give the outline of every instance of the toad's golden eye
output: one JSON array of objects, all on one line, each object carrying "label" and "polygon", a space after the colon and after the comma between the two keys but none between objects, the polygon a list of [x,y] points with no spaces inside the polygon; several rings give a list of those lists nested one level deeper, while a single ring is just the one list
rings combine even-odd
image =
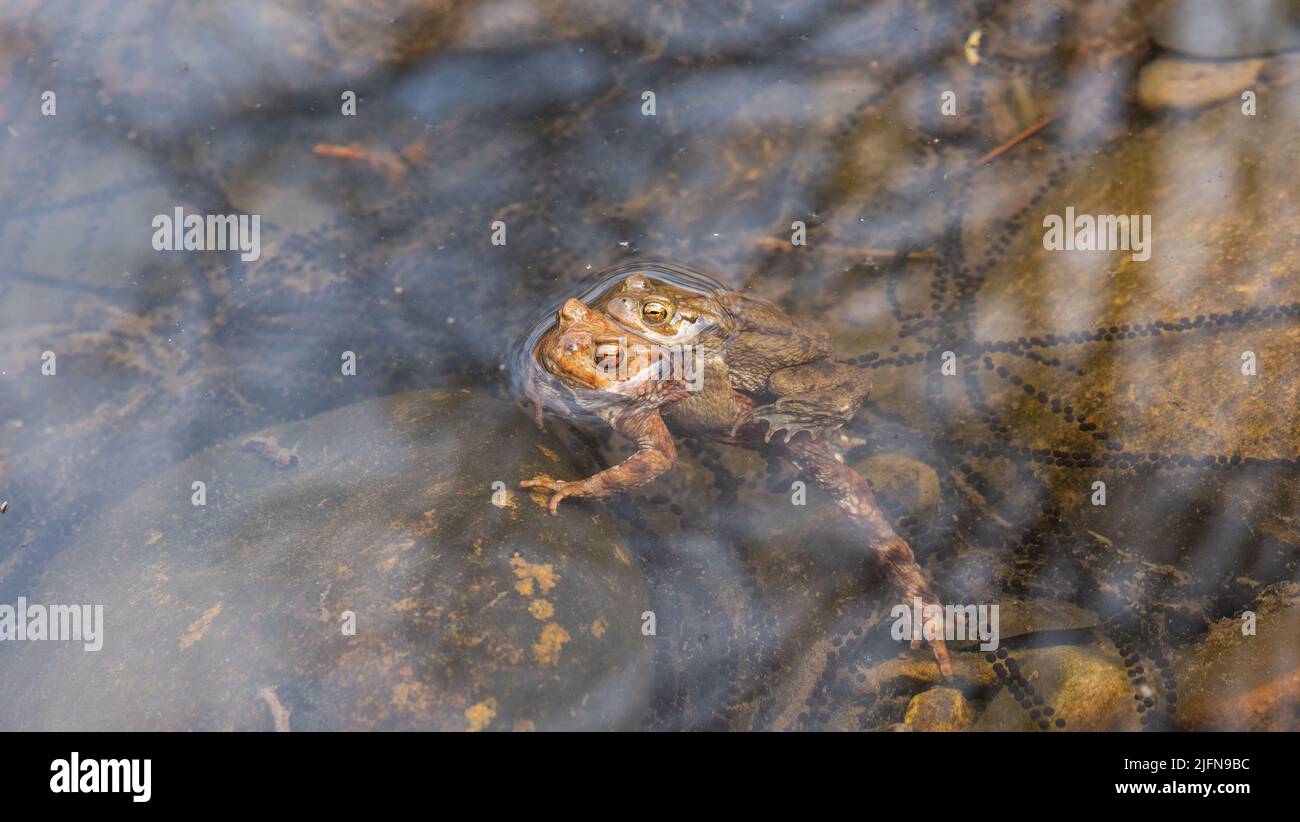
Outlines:
[{"label": "toad's golden eye", "polygon": [[642,317],[648,324],[653,326],[661,324],[669,318],[671,311],[670,306],[660,301],[652,300],[643,304],[642,309]]}]

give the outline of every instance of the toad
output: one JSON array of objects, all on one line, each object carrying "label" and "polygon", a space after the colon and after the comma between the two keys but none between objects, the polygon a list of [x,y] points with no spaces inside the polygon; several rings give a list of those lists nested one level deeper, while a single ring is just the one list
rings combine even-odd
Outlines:
[{"label": "toad", "polygon": [[[522,487],[549,493],[548,509],[556,515],[560,501],[572,497],[601,498],[643,485],[673,467],[677,458],[673,434],[706,436],[736,446],[774,449],[830,495],[862,532],[868,549],[874,553],[892,588],[908,603],[918,596],[924,604],[939,604],[908,546],[895,532],[877,504],[866,479],[844,463],[812,423],[815,418],[832,427],[852,417],[866,392],[833,403],[827,416],[825,383],[814,378],[849,367],[829,360],[829,343],[799,331],[778,307],[728,292],[712,303],[662,289],[663,282],[635,283],[600,296],[609,314],[577,299],[567,299],[543,334],[531,336],[523,351],[530,397],[538,407],[592,414],[635,442],[638,450],[625,461],[578,481],[539,476],[521,482]],[[780,352],[778,343],[782,328],[794,335],[796,349],[811,344],[823,359],[780,365],[760,383],[757,362],[782,363],[808,356]],[[798,414],[776,419],[800,426],[780,441],[771,442],[772,419],[782,398],[792,401]],[[703,379],[691,384],[686,375],[678,339],[689,339],[696,368],[703,368]],[[951,677],[951,662],[942,638],[929,641],[943,677]],[[731,374],[732,337],[745,333],[755,335],[741,345],[741,374]],[[637,311],[654,336],[636,334],[613,318],[619,315],[633,327],[631,311]],[[741,386],[776,396],[768,410],[756,409],[754,397]],[[806,382],[774,377],[783,370],[815,369]],[[800,385],[816,383],[812,402],[798,406]],[[733,311],[731,306],[747,306],[753,310]],[[649,304],[659,301],[663,312]]]}]

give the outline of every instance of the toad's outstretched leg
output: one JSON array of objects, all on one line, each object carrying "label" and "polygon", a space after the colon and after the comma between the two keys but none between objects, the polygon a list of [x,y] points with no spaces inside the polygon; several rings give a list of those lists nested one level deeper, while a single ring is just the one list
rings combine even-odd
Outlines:
[{"label": "toad's outstretched leg", "polygon": [[614,428],[637,443],[638,451],[624,461],[583,480],[567,481],[541,476],[520,482],[522,488],[537,488],[551,492],[548,506],[551,513],[556,515],[560,501],[568,497],[604,497],[646,484],[673,466],[676,461],[676,450],[671,436],[658,411],[653,409],[634,409],[611,415],[610,422]]},{"label": "toad's outstretched leg", "polygon": [[[874,496],[865,479],[851,468],[838,461],[834,453],[824,442],[801,436],[782,446],[787,456],[807,475],[834,498],[837,503],[866,533],[870,549],[876,554],[887,577],[895,591],[903,596],[910,610],[913,597],[919,597],[924,605],[937,605],[938,602],[906,542],[897,535],[876,503]],[[938,638],[929,641],[942,675],[946,679],[952,676],[951,662],[940,629],[937,633]]]}]

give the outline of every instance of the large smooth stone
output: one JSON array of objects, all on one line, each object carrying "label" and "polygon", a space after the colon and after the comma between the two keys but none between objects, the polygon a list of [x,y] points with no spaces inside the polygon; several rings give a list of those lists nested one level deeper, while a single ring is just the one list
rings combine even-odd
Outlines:
[{"label": "large smooth stone", "polygon": [[[492,501],[495,480],[509,488],[541,471],[569,477],[577,472],[549,448],[520,409],[481,394],[453,390],[410,392],[360,403],[255,435],[297,453],[277,466],[275,450],[249,450],[240,438],[201,452],[125,498],[50,564],[28,602],[103,604],[106,624],[103,650],[87,653],[78,642],[6,642],[0,649],[0,727],[56,729],[573,729],[630,727],[637,725],[650,698],[650,640],[640,633],[649,598],[639,570],[603,515],[570,507],[552,518],[527,494]],[[194,481],[207,484],[206,507],[190,504]],[[344,633],[347,612],[355,613],[356,635]]]}]

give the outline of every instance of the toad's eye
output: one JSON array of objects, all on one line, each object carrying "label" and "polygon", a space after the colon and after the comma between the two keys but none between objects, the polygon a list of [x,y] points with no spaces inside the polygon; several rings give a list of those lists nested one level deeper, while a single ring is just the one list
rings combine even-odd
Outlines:
[{"label": "toad's eye", "polygon": [[651,300],[643,304],[641,313],[644,320],[651,325],[659,325],[666,321],[670,315],[670,307],[663,302]]},{"label": "toad's eye", "polygon": [[596,345],[594,351],[594,360],[596,365],[601,366],[610,367],[617,366],[621,359],[622,353],[622,346],[617,342],[603,342]]}]

